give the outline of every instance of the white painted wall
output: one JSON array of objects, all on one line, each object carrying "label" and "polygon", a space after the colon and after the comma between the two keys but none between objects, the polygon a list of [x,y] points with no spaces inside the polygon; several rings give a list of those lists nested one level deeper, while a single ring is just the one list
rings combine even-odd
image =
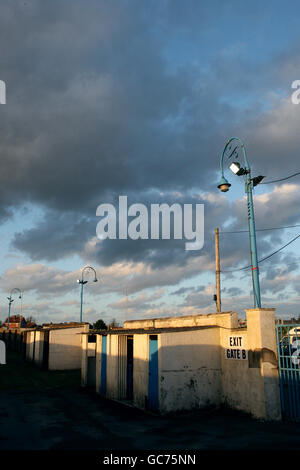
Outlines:
[{"label": "white painted wall", "polygon": [[[85,387],[87,385],[88,371],[88,335],[82,333],[81,338],[81,346],[82,350],[81,363],[81,386]],[[85,327],[84,328],[84,332],[88,332],[88,326],[87,326]]]},{"label": "white painted wall", "polygon": [[278,368],[277,347],[275,330],[274,309],[251,309],[246,310],[247,316],[247,330],[238,329],[226,330],[221,330],[221,345],[224,352],[228,346],[228,338],[233,335],[242,336],[244,345],[247,349],[248,358],[246,361],[233,359],[228,360],[224,353],[222,359],[222,401],[227,404],[232,408],[251,413],[254,417],[269,420],[277,420],[281,419],[280,393],[279,385]]},{"label": "white painted wall", "polygon": [[[159,408],[162,413],[180,410],[206,407],[210,405],[216,406],[226,404],[233,408],[250,413],[256,418],[276,420],[281,418],[276,338],[275,333],[274,309],[249,309],[247,313],[247,329],[237,328],[237,318],[235,313],[221,314],[219,319],[213,318],[215,325],[197,330],[158,332],[159,362]],[[126,335],[107,335],[107,397],[113,399],[125,398],[124,385],[125,381],[124,368],[126,364],[126,350],[125,345]],[[148,395],[149,351],[149,334],[134,334],[133,401],[135,406],[145,409],[145,399]],[[225,355],[226,349],[247,349],[247,359],[229,358]],[[96,360],[96,388],[100,389],[100,354]],[[238,347],[230,344],[229,337],[240,337],[242,345]],[[87,356],[87,344],[83,343],[83,358]]]},{"label": "white painted wall", "polygon": [[81,365],[82,357],[81,339],[82,335],[81,334],[84,330],[84,326],[79,326],[81,327],[55,329],[49,331],[49,370],[65,370],[80,369]]},{"label": "white painted wall", "polygon": [[26,359],[30,361],[34,360],[33,359],[34,351],[34,345],[35,331],[28,331],[26,335]]},{"label": "white painted wall", "polygon": [[148,394],[148,374],[149,370],[148,366],[149,354],[149,342],[147,334],[135,334],[133,337],[133,351],[134,355],[133,370],[133,399],[135,406],[141,408],[145,408],[145,398]]},{"label": "white painted wall", "polygon": [[181,327],[204,326],[214,326],[216,325],[228,328],[233,328],[238,327],[238,314],[235,312],[227,312],[227,313],[200,315],[195,315],[172,317],[161,318],[151,319],[133,320],[124,322],[124,328],[134,329],[143,328],[158,328]]},{"label": "white painted wall", "polygon": [[40,331],[37,330],[35,333],[35,339],[34,358],[34,362],[39,366],[43,365],[42,364],[43,358],[43,346],[44,336],[44,332]]},{"label": "white painted wall", "polygon": [[248,354],[248,349],[247,330],[243,329],[232,330],[222,329],[221,328],[220,335],[222,350],[221,356],[222,366],[222,402],[233,408],[247,412],[251,412],[251,404],[249,400],[249,382],[255,381],[256,377],[255,376],[260,374],[260,370],[249,370],[249,365],[248,360],[231,359],[227,359],[225,354],[227,349],[231,348],[229,339],[233,336],[242,338],[241,342],[244,349],[245,346]]},{"label": "white painted wall", "polygon": [[102,349],[102,336],[100,335],[96,335],[96,383],[95,385],[97,394],[98,393],[100,393],[101,383],[101,369]]},{"label": "white painted wall", "polygon": [[95,357],[96,355],[96,343],[88,343],[88,357]]},{"label": "white painted wall", "polygon": [[164,412],[205,407],[211,405],[216,405],[220,404],[221,398],[221,362],[219,340],[220,333],[219,328],[206,328],[208,329],[171,333],[162,333],[160,336],[159,392],[160,411]]},{"label": "white painted wall", "polygon": [[252,413],[255,417],[271,420],[277,420],[281,419],[280,393],[279,385],[278,370],[277,342],[276,338],[274,314],[275,309],[260,308],[262,309],[250,309],[246,310],[247,318],[248,344],[249,350],[255,351],[260,353],[260,374],[256,374],[257,384],[253,383],[249,391],[249,395],[251,399]]},{"label": "white painted wall", "polygon": [[119,390],[118,375],[118,335],[108,335],[107,338],[107,385],[106,394],[107,398],[115,399],[119,398],[118,394]]}]

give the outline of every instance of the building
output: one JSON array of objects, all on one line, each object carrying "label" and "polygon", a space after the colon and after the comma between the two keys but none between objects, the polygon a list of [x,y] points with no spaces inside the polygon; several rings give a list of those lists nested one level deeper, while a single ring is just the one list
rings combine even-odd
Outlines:
[{"label": "building", "polygon": [[205,315],[196,315],[124,322],[124,328],[112,330],[84,331],[82,343],[82,386],[92,386],[97,393],[108,398],[129,403],[139,408],[152,410],[164,413],[225,405],[235,409],[247,412],[258,418],[269,419],[280,419],[281,413],[276,340],[274,316],[274,309],[247,309],[247,328],[239,328],[237,312]]},{"label": "building", "polygon": [[26,330],[23,332],[25,345],[24,352],[26,360],[34,362],[41,368],[51,370],[65,370],[80,369],[81,365],[82,349],[81,342],[82,338],[81,334],[84,330],[86,323],[64,323],[60,324],[46,324],[41,327]]},{"label": "building", "polygon": [[[26,322],[25,318],[21,315],[13,315],[10,317],[9,324],[9,328],[12,329],[16,329],[25,328],[26,326]],[[8,328],[8,318],[6,318],[4,325],[4,327]]]}]

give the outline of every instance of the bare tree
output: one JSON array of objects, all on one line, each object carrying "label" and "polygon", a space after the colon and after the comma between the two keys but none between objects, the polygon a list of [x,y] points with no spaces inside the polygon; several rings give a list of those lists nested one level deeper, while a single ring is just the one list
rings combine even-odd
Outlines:
[{"label": "bare tree", "polygon": [[109,324],[108,327],[110,329],[116,328],[120,327],[119,323],[117,322],[115,318],[113,318]]}]

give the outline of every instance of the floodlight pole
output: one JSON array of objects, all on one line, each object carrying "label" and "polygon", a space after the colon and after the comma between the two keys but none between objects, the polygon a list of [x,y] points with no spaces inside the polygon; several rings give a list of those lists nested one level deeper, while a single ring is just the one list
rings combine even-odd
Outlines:
[{"label": "floodlight pole", "polygon": [[19,298],[22,299],[22,291],[18,288],[13,288],[10,293],[10,297],[7,297],[7,298],[9,302],[8,315],[8,319],[7,330],[9,330],[10,320],[11,304],[13,303],[14,299],[12,298],[12,294],[15,292],[19,292]]},{"label": "floodlight pole", "polygon": [[[259,273],[257,252],[256,235],[255,225],[254,210],[252,190],[253,188],[253,182],[251,179],[251,172],[246,153],[244,145],[241,139],[237,137],[233,137],[229,139],[224,148],[220,159],[221,181],[225,180],[224,177],[223,161],[225,153],[232,141],[237,140],[241,147],[245,164],[246,177],[245,186],[245,191],[247,195],[248,218],[248,222],[250,243],[250,251],[252,274],[253,291],[254,299],[254,308],[261,308],[260,286],[259,279]],[[231,155],[234,153],[237,147],[232,151]]]},{"label": "floodlight pole", "polygon": [[220,267],[219,246],[219,229],[215,227],[215,248],[216,268],[216,298],[217,312],[221,314],[221,297],[220,276]]},{"label": "floodlight pole", "polygon": [[96,272],[94,268],[90,266],[87,266],[82,269],[82,273],[81,280],[78,280],[78,282],[81,286],[80,301],[80,323],[82,323],[82,317],[83,299],[83,286],[89,281],[84,281],[84,272],[87,270],[92,270],[94,273],[94,282],[97,282]]},{"label": "floodlight pole", "polygon": [[11,305],[14,300],[13,300],[11,296],[7,298],[9,302],[8,315],[8,319],[7,330],[9,330],[10,321],[10,317]]}]

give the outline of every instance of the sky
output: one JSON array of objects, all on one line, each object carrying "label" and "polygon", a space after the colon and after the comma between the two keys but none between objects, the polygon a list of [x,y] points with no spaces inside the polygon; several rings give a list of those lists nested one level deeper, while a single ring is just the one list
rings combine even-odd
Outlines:
[{"label": "sky", "polygon": [[[142,318],[215,312],[215,275],[214,228],[220,229],[222,311],[236,310],[243,317],[245,309],[253,307],[251,271],[224,272],[247,266],[250,261],[248,233],[223,233],[247,229],[247,211],[243,177],[234,176],[225,164],[225,175],[232,185],[228,193],[220,193],[217,187],[220,177],[219,160],[226,141],[233,136],[239,136],[244,142],[253,176],[264,175],[266,182],[300,172],[300,106],[292,102],[292,82],[300,78],[300,20],[297,2],[266,1],[128,0],[2,0],[0,4],[0,79],[6,83],[6,104],[0,104],[0,241],[0,294],[0,320],[5,321],[8,309],[7,296],[15,286],[23,291],[22,303],[16,296],[11,311],[34,317],[39,324],[46,322],[79,321],[81,269],[88,264],[95,268],[99,282],[93,283],[89,273],[84,288],[83,320],[92,323],[101,318],[106,322]],[[197,251],[185,251],[183,240],[99,240],[96,234],[98,205],[107,203],[116,204],[120,195],[127,195],[129,204],[204,204],[204,247]],[[276,316],[287,318],[300,315],[300,239],[259,265],[262,306],[276,308]],[[300,224],[300,180],[300,176],[274,184],[261,184],[254,188],[256,229],[274,228]],[[257,232],[258,258],[262,259],[298,235],[300,227]]]}]

